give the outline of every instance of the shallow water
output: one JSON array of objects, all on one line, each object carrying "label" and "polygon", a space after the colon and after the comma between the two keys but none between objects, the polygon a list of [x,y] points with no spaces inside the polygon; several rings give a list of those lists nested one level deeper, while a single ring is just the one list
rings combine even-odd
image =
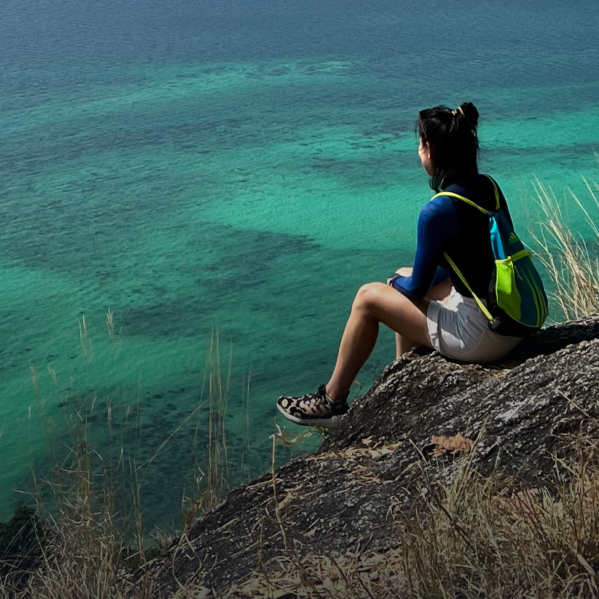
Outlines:
[{"label": "shallow water", "polygon": [[[93,443],[103,455],[121,445],[133,445],[138,461],[149,460],[168,437],[167,450],[154,459],[143,482],[148,523],[170,526],[178,513],[184,482],[193,478],[194,455],[205,456],[208,413],[205,375],[211,331],[218,329],[225,378],[230,347],[233,351],[227,425],[233,476],[236,483],[267,468],[271,459],[269,435],[282,425],[272,402],[281,393],[302,393],[327,380],[353,296],[363,281],[382,280],[413,259],[417,213],[431,195],[417,157],[413,126],[419,108],[472,100],[481,111],[481,169],[494,175],[504,189],[521,235],[535,222],[533,180],[552,186],[561,198],[568,187],[587,198],[582,177],[598,179],[595,152],[599,146],[597,10],[593,1],[578,2],[576,11],[562,3],[500,2],[338,2],[202,2],[175,0],[169,10],[149,0],[91,2],[11,0],[0,23],[0,152],[2,317],[0,341],[1,425],[0,519],[6,518],[21,498],[14,490],[28,488],[28,469],[47,470],[49,448],[66,446],[64,407],[94,401]],[[354,394],[363,393],[393,355],[392,334],[382,330],[378,348],[360,375]],[[572,210],[572,225],[585,236],[582,218]],[[106,311],[114,313],[114,335],[107,334]],[[202,398],[202,409],[174,434]],[[112,405],[114,430],[109,430],[106,403]],[[88,331],[80,339],[82,316]]]}]

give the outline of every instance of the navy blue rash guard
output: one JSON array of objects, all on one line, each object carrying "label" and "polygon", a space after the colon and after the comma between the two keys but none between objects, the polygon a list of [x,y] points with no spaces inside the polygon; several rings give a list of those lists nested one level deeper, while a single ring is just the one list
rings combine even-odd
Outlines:
[{"label": "navy blue rash guard", "polygon": [[[493,252],[491,247],[488,216],[482,213],[461,200],[447,196],[441,196],[429,202],[423,207],[419,215],[417,235],[417,247],[412,276],[408,277],[399,277],[392,282],[394,288],[411,299],[420,299],[426,296],[431,287],[449,278],[457,291],[465,297],[473,297],[443,257],[444,251],[454,261],[475,293],[482,298],[487,298],[495,264]],[[484,209],[495,210],[495,199],[493,186],[490,180],[482,175],[476,175],[468,180],[458,181],[451,181],[441,190],[464,196]],[[512,223],[504,196],[499,189],[501,208]]]}]

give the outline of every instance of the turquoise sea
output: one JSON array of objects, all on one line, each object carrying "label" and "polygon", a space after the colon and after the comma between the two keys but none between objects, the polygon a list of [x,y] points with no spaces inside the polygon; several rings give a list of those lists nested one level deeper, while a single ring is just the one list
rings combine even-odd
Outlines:
[{"label": "turquoise sea", "polygon": [[[523,238],[535,223],[533,180],[537,179],[565,199],[567,187],[587,198],[583,178],[598,180],[599,122],[599,8],[595,0],[534,2],[530,0],[374,0],[254,0],[170,0],[5,0],[0,21],[0,432],[0,520],[7,519],[30,486],[31,467],[42,479],[48,467],[50,447],[68,461],[65,414],[92,409],[94,450],[102,456],[121,445],[134,446],[139,463],[150,460],[168,438],[143,480],[144,514],[148,525],[176,525],[183,491],[194,477],[194,457],[205,455],[208,433],[206,368],[211,334],[218,330],[223,378],[232,354],[227,423],[230,462],[235,483],[266,471],[271,461],[271,434],[284,425],[273,404],[278,394],[308,392],[327,380],[353,296],[361,283],[384,279],[414,257],[416,215],[432,193],[417,158],[414,125],[418,110],[441,103],[453,106],[472,100],[481,112],[481,168],[501,183]],[[364,393],[393,355],[393,335],[382,330],[378,348],[360,375],[353,395]],[[585,236],[584,224],[573,214],[573,227]],[[114,321],[111,336],[105,318],[110,309]]]}]

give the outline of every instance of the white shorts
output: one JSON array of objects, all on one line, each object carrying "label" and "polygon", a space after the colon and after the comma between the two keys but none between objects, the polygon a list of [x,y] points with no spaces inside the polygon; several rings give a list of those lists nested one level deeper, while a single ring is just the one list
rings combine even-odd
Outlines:
[{"label": "white shorts", "polygon": [[488,320],[474,299],[464,297],[453,288],[449,297],[448,305],[438,301],[432,301],[429,305],[427,312],[427,322],[429,335],[432,346],[444,356],[461,361],[480,363],[493,361],[502,357],[518,345],[522,338],[501,336],[488,328]]}]

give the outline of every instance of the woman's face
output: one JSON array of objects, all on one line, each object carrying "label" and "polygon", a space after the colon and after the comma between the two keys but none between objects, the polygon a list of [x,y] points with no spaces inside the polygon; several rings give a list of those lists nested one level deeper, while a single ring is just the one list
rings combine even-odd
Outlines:
[{"label": "woman's face", "polygon": [[423,142],[422,138],[420,138],[418,153],[420,159],[423,167],[426,172],[429,176],[434,176],[434,168],[432,160],[431,147],[428,142]]}]

